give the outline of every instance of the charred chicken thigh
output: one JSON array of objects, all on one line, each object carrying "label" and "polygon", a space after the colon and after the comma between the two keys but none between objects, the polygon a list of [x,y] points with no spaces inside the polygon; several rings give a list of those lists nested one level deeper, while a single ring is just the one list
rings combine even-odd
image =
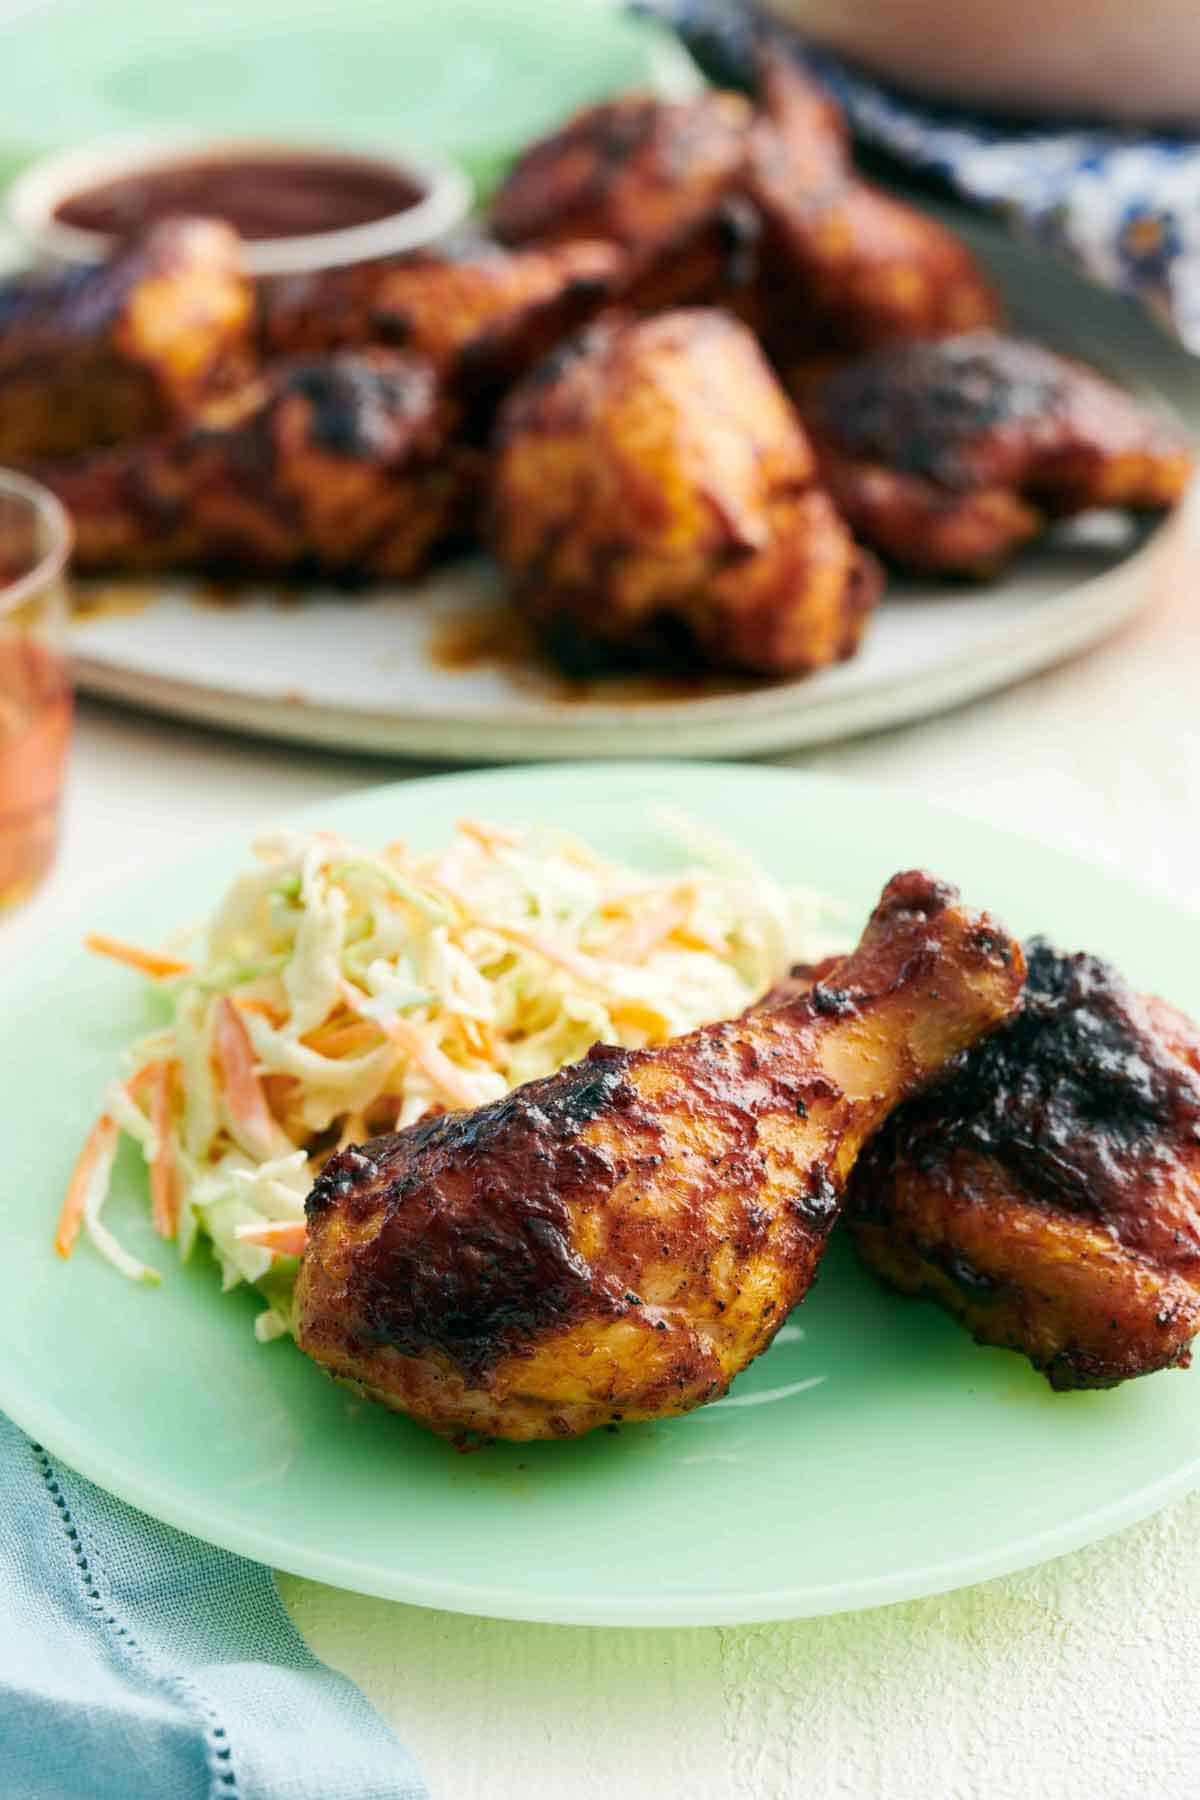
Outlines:
[{"label": "charred chicken thigh", "polygon": [[37,469],[72,512],[76,533],[75,565],[84,570],[173,568],[304,571],[343,577],[408,577],[420,571],[437,545],[466,522],[478,487],[474,454],[448,442],[454,415],[444,401],[434,368],[423,359],[388,350],[366,350],[273,365],[260,379],[189,430],[111,450],[100,456]]},{"label": "charred chicken thigh", "polygon": [[307,1201],[308,1242],[296,1289],[294,1323],[299,1346],[338,1378],[441,1432],[521,1439],[578,1435],[607,1422],[679,1414],[715,1397],[763,1349],[808,1288],[860,1148],[893,1108],[1014,1011],[1025,967],[1019,946],[986,916],[966,911],[954,890],[918,872],[890,881],[857,949],[812,989],[785,1003],[641,1052],[597,1045],[585,1060],[476,1111],[445,1115],[332,1157]]},{"label": "charred chicken thigh", "polygon": [[1164,1002],[1134,994],[1110,966],[1088,955],[1065,956],[1033,940],[1023,1010],[997,1037],[973,1050],[951,1080],[897,1112],[861,1159],[851,1182],[848,1212],[863,1261],[902,1291],[932,1298],[958,1318],[981,1343],[1021,1350],[1058,1389],[1101,1387],[1189,1361],[1191,1341],[1200,1328],[1200,1030]]},{"label": "charred chicken thigh", "polygon": [[1179,436],[1147,414],[1132,397],[1085,366],[1038,345],[989,332],[978,332],[897,347],[797,376],[792,385],[825,481],[842,515],[856,534],[898,564],[934,573],[992,575],[1055,517],[1101,506],[1153,511],[1179,499],[1193,468],[1193,454]]},{"label": "charred chicken thigh", "polygon": [[791,64],[777,57],[766,62],[762,85],[764,111],[754,128],[747,190],[762,222],[760,286],[762,292],[761,329],[782,367],[799,354],[823,346],[862,350],[998,324],[1002,310],[998,295],[966,244],[937,220],[858,177],[852,165],[844,132],[831,122],[831,101]]},{"label": "charred chicken thigh", "polygon": [[522,374],[613,297],[625,275],[625,256],[614,244],[583,241],[512,251],[484,243],[455,252],[428,252],[265,283],[260,300],[260,337],[265,356],[296,355],[374,344],[413,351],[427,358],[483,428],[488,423],[492,403]]},{"label": "charred chicken thigh", "polygon": [[713,90],[687,100],[670,100],[648,93],[630,93],[585,109],[554,134],[532,144],[517,160],[492,204],[489,225],[502,241],[512,244],[552,244],[581,239],[607,239],[641,259],[683,242],[718,213],[736,191],[744,171],[754,108],[745,96]]},{"label": "charred chicken thigh", "polygon": [[637,322],[607,317],[536,369],[509,398],[499,416],[490,504],[493,546],[513,581],[515,596],[568,667],[614,655],[650,655],[682,640],[715,666],[766,672],[810,671],[852,653],[880,590],[875,564],[857,548],[817,481],[814,457],[790,406],[747,329],[721,312],[695,309]]},{"label": "charred chicken thigh", "polygon": [[182,219],[163,222],[104,265],[15,278],[0,287],[0,462],[17,463],[77,453],[153,432],[194,411],[210,397],[244,378],[251,364],[254,304],[251,285],[239,268],[239,242],[233,230],[214,220]]},{"label": "charred chicken thigh", "polygon": [[605,237],[623,246],[631,259],[626,302],[648,310],[673,305],[721,303],[747,319],[785,359],[829,344],[855,348],[995,323],[1001,313],[995,292],[965,244],[934,220],[859,179],[853,167],[846,130],[836,103],[780,56],[767,56],[762,65],[759,106],[738,94],[711,92],[683,102],[637,93],[587,109],[521,156],[493,204],[491,228],[508,243],[529,243]]},{"label": "charred chicken thigh", "polygon": [[689,100],[672,101],[651,94],[631,93],[587,109],[521,155],[494,201],[489,225],[503,241],[515,244],[561,244],[601,237],[620,246],[626,258],[620,296],[624,304],[646,313],[686,305],[718,303],[757,323],[760,220],[746,189],[755,109],[744,95],[710,91]]}]

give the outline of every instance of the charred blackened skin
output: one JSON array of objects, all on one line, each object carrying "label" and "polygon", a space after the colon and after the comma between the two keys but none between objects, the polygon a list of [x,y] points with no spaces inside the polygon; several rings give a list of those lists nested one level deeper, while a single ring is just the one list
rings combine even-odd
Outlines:
[{"label": "charred blackened skin", "polygon": [[300,360],[279,367],[274,393],[240,429],[232,431],[225,425],[196,425],[189,436],[193,446],[221,446],[235,471],[254,489],[262,485],[264,472],[273,471],[280,459],[275,439],[278,413],[297,396],[309,407],[309,435],[314,446],[338,457],[393,461],[410,425],[415,435],[429,435],[429,420],[437,399],[434,370],[424,358],[396,356],[386,367],[370,362],[354,353],[334,353],[329,356]]},{"label": "charred blackened skin", "polygon": [[962,452],[997,427],[1020,426],[1053,417],[1070,405],[1073,369],[1037,346],[984,333],[896,347],[861,358],[834,372],[821,388],[821,415],[834,423],[839,442],[848,454],[869,456],[905,473],[924,476],[947,488],[969,488],[977,483],[973,469],[962,461]]},{"label": "charred blackened skin", "polygon": [[1010,1297],[1011,1292],[1004,1283],[977,1267],[965,1257],[944,1246],[921,1243],[918,1248],[922,1256],[942,1269],[953,1282],[975,1303]]},{"label": "charred blackened skin", "polygon": [[[456,413],[443,394],[435,369],[425,357],[377,348],[271,362],[227,407],[161,437],[128,443],[92,457],[38,466],[41,477],[68,506],[76,526],[76,564],[90,569],[187,567],[234,572],[277,570],[297,577],[307,572],[349,584],[373,576],[408,578],[421,570],[440,546],[462,530],[475,507],[480,464],[451,434]],[[331,461],[343,465],[348,483],[340,482]]]},{"label": "charred blackened skin", "polygon": [[854,1003],[848,991],[842,988],[830,988],[819,982],[812,988],[812,1004],[818,1013],[828,1016],[846,1016],[854,1010]]},{"label": "charred blackened skin", "polygon": [[[629,1098],[624,1075],[630,1053],[599,1044],[569,1074],[537,1082],[477,1112],[444,1114],[403,1134],[407,1150],[402,1175],[386,1189],[388,1216],[368,1258],[357,1261],[350,1282],[364,1349],[385,1343],[407,1355],[439,1348],[475,1377],[557,1319],[589,1310],[618,1316],[641,1301],[594,1281],[586,1262],[570,1250],[570,1199],[588,1184],[610,1185],[615,1173],[599,1153],[578,1142],[578,1132],[591,1118]],[[305,1209],[310,1225],[338,1201],[353,1215],[356,1188],[378,1203],[370,1180],[400,1141],[395,1134],[333,1157],[315,1186]],[[466,1185],[494,1168],[496,1184],[487,1208],[438,1204],[441,1184]],[[409,1217],[394,1231],[390,1223],[413,1206],[427,1210],[429,1220],[414,1238]]]},{"label": "charred blackened skin", "polygon": [[797,1211],[805,1217],[809,1224],[826,1232],[831,1228],[840,1208],[840,1195],[827,1169],[815,1165],[810,1171],[805,1191],[794,1204]]},{"label": "charred blackened skin", "polygon": [[[384,1191],[389,1218],[350,1277],[347,1294],[360,1321],[359,1348],[369,1351],[383,1343],[409,1356],[440,1349],[475,1379],[557,1321],[589,1314],[618,1316],[639,1304],[620,1283],[598,1278],[570,1248],[571,1210],[581,1194],[607,1193],[628,1169],[579,1141],[580,1129],[602,1113],[626,1106],[633,1095],[625,1076],[633,1052],[598,1043],[578,1065],[474,1112],[447,1114],[332,1158],[309,1197],[306,1212],[311,1227],[337,1202],[350,1220],[379,1204],[375,1177],[404,1143],[403,1172]],[[761,1176],[757,1112],[776,1099],[771,1069],[756,1070],[763,1084],[756,1104],[739,1104],[743,1057],[717,1039],[704,1046],[690,1074],[694,1090],[707,1107],[738,1122],[738,1141],[725,1160],[726,1169],[745,1164],[747,1192]],[[840,1197],[827,1171],[817,1168],[793,1208],[808,1229],[823,1238],[836,1219]],[[815,1073],[806,1079],[806,1100],[837,1101],[842,1091],[827,1077]],[[460,1193],[465,1200],[479,1188],[488,1205],[454,1205]],[[413,1231],[412,1206],[427,1213],[418,1233]]]},{"label": "charred blackened skin", "polygon": [[552,388],[573,364],[595,353],[613,339],[620,327],[628,322],[628,314],[611,311],[598,320],[585,324],[546,354],[524,378],[526,390],[532,392],[544,387]]},{"label": "charred blackened skin", "polygon": [[[572,1208],[581,1196],[608,1193],[628,1169],[578,1140],[582,1126],[631,1100],[626,1074],[633,1052],[598,1043],[578,1065],[474,1112],[447,1114],[332,1157],[308,1198],[306,1213],[311,1228],[336,1204],[351,1222],[379,1205],[377,1178],[403,1144],[402,1173],[383,1190],[388,1216],[368,1255],[354,1261],[346,1298],[359,1321],[358,1348],[364,1352],[385,1344],[407,1356],[441,1350],[474,1380],[558,1321],[592,1314],[614,1318],[642,1304],[621,1283],[596,1276],[570,1246]],[[762,1081],[756,1104],[740,1104],[745,1056],[716,1037],[699,1051],[690,1080],[703,1105],[738,1122],[737,1141],[724,1162],[727,1172],[744,1165],[748,1193],[761,1177],[757,1111],[777,1099],[771,1068],[753,1069]],[[824,1238],[838,1214],[839,1193],[827,1170],[816,1168],[792,1208],[807,1230]],[[838,1101],[842,1092],[829,1078],[816,1072],[805,1079],[805,1103]],[[750,1206],[745,1224],[749,1249],[755,1226]],[[416,1231],[411,1208],[424,1214]]]},{"label": "charred blackened skin", "polygon": [[730,195],[723,203],[716,216],[716,231],[722,255],[722,276],[725,283],[732,288],[749,288],[758,277],[762,235],[761,217],[749,201],[737,195]]},{"label": "charred blackened skin", "polygon": [[311,430],[314,443],[331,454],[349,457],[364,457],[387,452],[394,440],[397,420],[427,417],[433,384],[432,369],[419,359],[383,370],[370,368],[355,358],[333,356],[297,366],[292,375],[290,388],[303,396],[311,408]]},{"label": "charred blackened skin", "polygon": [[596,109],[590,134],[590,144],[595,156],[595,167],[585,192],[585,198],[591,201],[603,198],[610,182],[636,153],[652,141],[657,124],[657,109],[652,101],[636,108],[628,106]]},{"label": "charred blackened skin", "polygon": [[858,1161],[846,1207],[863,1260],[904,1292],[929,1295],[962,1321],[981,1342],[1024,1352],[1055,1388],[1100,1387],[1188,1362],[1200,1317],[1200,1034],[1181,1014],[1132,992],[1112,968],[1091,955],[1065,956],[1039,938],[1026,945],[1028,971],[1021,1012],[1003,1030],[968,1053],[949,1080],[899,1109]]},{"label": "charred blackened skin", "polygon": [[[914,1101],[890,1131],[903,1129],[919,1161],[924,1130],[937,1139],[939,1156],[949,1147],[965,1147],[996,1159],[1045,1203],[1110,1222],[1122,1197],[1115,1183],[1132,1167],[1144,1167],[1161,1132],[1200,1129],[1200,1081],[1165,1045],[1130,1029],[1128,987],[1110,966],[1088,955],[1061,956],[1042,938],[1026,945],[1028,970],[1022,1015],[968,1057],[957,1076],[933,1095]],[[1137,1241],[1137,1217],[1119,1220],[1124,1241]]]}]

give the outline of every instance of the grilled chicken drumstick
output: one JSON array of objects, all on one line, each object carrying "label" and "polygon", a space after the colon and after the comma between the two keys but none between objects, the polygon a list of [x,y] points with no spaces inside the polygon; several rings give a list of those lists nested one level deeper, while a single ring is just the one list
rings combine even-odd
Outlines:
[{"label": "grilled chicken drumstick", "polygon": [[798,373],[792,386],[831,495],[853,532],[897,564],[939,574],[993,575],[1053,518],[1100,506],[1154,511],[1178,500],[1194,466],[1193,454],[1178,435],[1146,413],[1132,397],[1088,368],[1038,345],[986,331],[899,346],[828,368]]},{"label": "grilled chicken drumstick", "polygon": [[897,1104],[938,1076],[951,1060],[1012,1014],[1025,972],[1020,947],[987,917],[964,909],[955,890],[916,872],[889,882],[856,950],[810,990],[782,1005],[702,1029],[663,1047],[632,1052],[599,1045],[581,1062],[474,1112],[449,1114],[332,1157],[307,1202],[308,1242],[296,1289],[294,1323],[299,1346],[336,1376],[440,1432],[518,1439],[578,1435],[614,1419],[647,1419],[684,1412],[713,1398],[763,1349],[810,1284],[860,1148]]},{"label": "grilled chicken drumstick", "polygon": [[166,220],[104,265],[15,278],[0,287],[0,462],[17,463],[78,453],[153,432],[191,413],[214,393],[243,379],[251,362],[254,308],[252,287],[239,268],[239,241],[231,228],[211,219]]},{"label": "grilled chicken drumstick", "polygon": [[814,670],[854,652],[881,587],[876,564],[856,546],[817,480],[814,457],[790,406],[747,328],[720,312],[696,309],[636,322],[607,317],[540,366],[510,395],[499,417],[490,504],[493,545],[522,605],[562,663],[577,667],[615,655],[652,657],[685,641],[714,666],[771,673]]},{"label": "grilled chicken drumstick", "polygon": [[366,350],[274,365],[256,382],[187,431],[126,446],[81,461],[39,466],[37,473],[70,508],[76,531],[75,563],[80,570],[188,568],[322,573],[342,578],[408,578],[421,570],[438,544],[463,526],[472,510],[478,479],[475,454],[447,443],[453,417],[429,362],[390,350]]},{"label": "grilled chicken drumstick", "polygon": [[869,1148],[854,1173],[847,1207],[861,1257],[900,1290],[934,1299],[961,1321],[981,1343],[1020,1350],[1059,1389],[1100,1387],[1189,1361],[1191,1341],[1200,1328],[1200,1030],[1164,1002],[1134,994],[1110,966],[1090,956],[1065,956],[1033,940],[1023,1010],[1011,1025],[972,1052],[951,1081],[901,1109]]}]

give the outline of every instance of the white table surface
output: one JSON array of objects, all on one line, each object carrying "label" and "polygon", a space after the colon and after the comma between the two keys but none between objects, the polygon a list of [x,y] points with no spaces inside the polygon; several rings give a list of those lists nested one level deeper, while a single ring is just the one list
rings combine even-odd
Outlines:
[{"label": "white table surface", "polygon": [[[292,1577],[279,1578],[287,1605],[315,1651],[356,1679],[422,1761],[435,1795],[460,1800],[607,1800],[616,1792],[635,1800],[785,1800],[845,1796],[870,1800],[1194,1800],[1200,1786],[1200,1495],[1105,1543],[1029,1572],[956,1594],[840,1618],[752,1628],[644,1632],[533,1626],[473,1619],[350,1596]],[[1133,626],[1086,657],[985,702],[920,725],[795,758],[803,766],[864,776],[925,797],[1081,851],[1191,901],[1200,886],[1200,547],[1188,547]],[[249,832],[289,807],[421,770],[273,747],[85,705],[79,723],[62,854],[51,883],[21,914],[0,925],[0,954],[18,955],[57,912],[212,835]]]}]

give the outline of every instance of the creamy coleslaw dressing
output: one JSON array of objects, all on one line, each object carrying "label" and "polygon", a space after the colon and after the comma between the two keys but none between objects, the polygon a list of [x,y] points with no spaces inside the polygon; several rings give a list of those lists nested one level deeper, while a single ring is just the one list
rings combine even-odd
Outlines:
[{"label": "creamy coleslaw dressing", "polygon": [[262,1341],[287,1333],[298,1258],[247,1240],[245,1233],[304,1225],[304,1201],[321,1164],[334,1149],[448,1109],[480,1105],[575,1060],[599,1039],[631,1047],[655,1044],[746,1007],[798,960],[815,960],[840,945],[833,905],[819,895],[780,889],[739,847],[689,820],[664,814],[657,822],[678,841],[687,865],[660,877],[608,860],[571,833],[461,821],[448,846],[414,855],[401,842],[373,852],[326,833],[280,833],[254,843],[255,864],[233,882],[203,933],[192,961],[97,940],[95,945],[147,972],[172,1003],[172,1022],[129,1046],[76,1172],[57,1241],[66,1255],[79,1228],[108,1260],[134,1279],[159,1279],[118,1244],[101,1221],[118,1134],[135,1139],[151,1171],[158,1227],[188,1257],[201,1234],[210,1240],[226,1287],[255,1282],[266,1299],[255,1330]]}]

